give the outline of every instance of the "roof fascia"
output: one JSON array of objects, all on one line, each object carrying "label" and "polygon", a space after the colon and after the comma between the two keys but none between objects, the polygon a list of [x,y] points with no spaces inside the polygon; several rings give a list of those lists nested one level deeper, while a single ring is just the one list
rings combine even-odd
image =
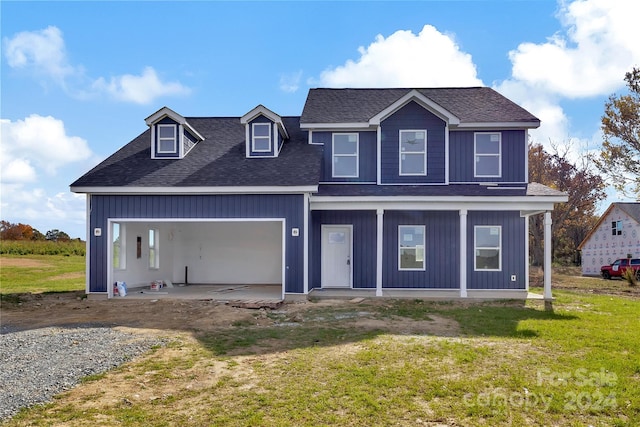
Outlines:
[{"label": "roof fascia", "polygon": [[461,129],[468,129],[472,128],[483,129],[489,128],[494,129],[520,129],[524,128],[529,129],[534,129],[540,127],[540,121],[533,122],[485,122],[465,123],[461,123],[456,126],[456,128]]},{"label": "roof fascia", "polygon": [[300,128],[304,130],[327,130],[338,129],[342,130],[351,129],[356,129],[360,130],[369,129],[375,129],[375,126],[372,126],[368,123],[351,122],[349,123],[301,123]]},{"label": "roof fascia", "polygon": [[138,195],[151,194],[252,194],[294,194],[317,192],[319,186],[315,185],[307,186],[220,186],[176,187],[113,187],[71,186],[70,190],[75,193],[98,194],[110,194],[114,195],[123,194],[134,194]]},{"label": "roof fascia", "polygon": [[430,111],[445,121],[451,126],[456,126],[460,124],[460,119],[452,113],[430,99],[415,89],[413,89],[392,104],[370,119],[369,124],[374,126],[378,126],[385,119],[411,101],[415,101],[424,108]]},{"label": "roof fascia", "polygon": [[286,139],[290,139],[281,117],[277,114],[264,106],[260,104],[240,118],[241,124],[245,125],[257,117],[261,115],[266,117],[277,124],[279,129],[281,133]]}]

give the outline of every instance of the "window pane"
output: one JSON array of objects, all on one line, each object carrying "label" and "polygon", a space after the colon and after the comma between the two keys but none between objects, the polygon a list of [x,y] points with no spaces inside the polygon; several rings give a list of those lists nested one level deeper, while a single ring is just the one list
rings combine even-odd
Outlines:
[{"label": "window pane", "polygon": [[271,125],[269,124],[254,124],[253,130],[254,134],[254,136],[267,136],[267,138],[270,134],[270,129]]},{"label": "window pane", "polygon": [[423,269],[423,256],[421,257],[422,259],[418,259],[417,254],[418,250],[415,248],[400,248],[400,269]]},{"label": "window pane", "polygon": [[357,139],[357,134],[353,133],[354,134],[334,134],[333,137],[336,144],[341,143],[356,143]]},{"label": "window pane", "polygon": [[425,152],[425,132],[420,131],[418,132],[401,132],[401,152]]},{"label": "window pane", "polygon": [[175,150],[175,140],[171,139],[172,140],[160,140],[159,143],[159,151],[162,152],[174,152]]},{"label": "window pane", "polygon": [[336,139],[334,142],[334,154],[350,154],[355,155],[358,149],[356,140],[352,141],[340,141],[340,142]]},{"label": "window pane", "polygon": [[426,174],[425,165],[425,154],[412,154],[402,153],[401,156],[401,174]]},{"label": "window pane", "polygon": [[500,158],[497,156],[477,156],[476,159],[476,176],[495,176],[499,175],[500,169],[500,163],[499,165]]},{"label": "window pane", "polygon": [[500,246],[500,227],[477,227],[476,230],[476,247],[496,247],[496,248]]},{"label": "window pane", "polygon": [[499,154],[500,150],[500,134],[476,134],[476,154]]},{"label": "window pane", "polygon": [[159,126],[158,129],[160,138],[175,138],[175,126]]},{"label": "window pane", "polygon": [[254,150],[257,151],[270,151],[270,139],[268,138],[261,137],[259,138],[255,138],[254,141]]},{"label": "window pane", "polygon": [[339,177],[357,177],[357,157],[353,156],[340,156],[338,157],[334,157],[333,171],[333,175]]},{"label": "window pane", "polygon": [[422,227],[405,226],[401,226],[399,229],[400,236],[399,237],[401,247],[415,247],[419,245],[424,245],[424,237]]},{"label": "window pane", "polygon": [[477,249],[476,252],[476,269],[486,269],[497,270],[500,268],[499,261],[499,249]]}]

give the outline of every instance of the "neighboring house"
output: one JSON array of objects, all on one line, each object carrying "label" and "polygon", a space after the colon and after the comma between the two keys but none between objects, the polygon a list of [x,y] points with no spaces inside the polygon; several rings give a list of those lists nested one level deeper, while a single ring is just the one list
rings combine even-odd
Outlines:
[{"label": "neighboring house", "polygon": [[603,214],[595,226],[578,247],[582,254],[582,275],[600,275],[601,266],[610,264],[617,259],[624,258],[640,258],[640,203],[613,203]]},{"label": "neighboring house", "polygon": [[[318,289],[351,289],[378,296],[402,293],[450,298],[467,297],[525,298],[528,290],[528,217],[544,213],[546,220],[545,246],[551,248],[551,209],[567,199],[565,194],[528,181],[528,130],[540,126],[537,118],[488,87],[468,88],[402,89],[311,89],[300,117],[283,117],[260,105],[241,117],[185,117],[165,107],[145,119],[149,129],[73,183],[70,190],[87,194],[87,292],[112,296],[114,281],[142,284],[162,277],[182,283],[188,267],[188,283],[281,284],[283,297],[303,296]],[[546,268],[545,297],[551,298],[550,268]],[[550,250],[545,257],[547,267],[551,262]]]}]

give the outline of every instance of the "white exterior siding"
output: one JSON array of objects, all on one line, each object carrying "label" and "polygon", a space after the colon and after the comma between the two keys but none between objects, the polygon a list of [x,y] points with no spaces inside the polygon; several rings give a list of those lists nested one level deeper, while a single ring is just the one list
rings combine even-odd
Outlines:
[{"label": "white exterior siding", "polygon": [[[582,275],[599,275],[601,266],[610,264],[615,260],[619,258],[625,258],[630,254],[635,258],[640,257],[640,224],[617,206],[613,206],[608,212],[596,229],[582,246]],[[612,221],[623,221],[622,235],[612,236]]]}]

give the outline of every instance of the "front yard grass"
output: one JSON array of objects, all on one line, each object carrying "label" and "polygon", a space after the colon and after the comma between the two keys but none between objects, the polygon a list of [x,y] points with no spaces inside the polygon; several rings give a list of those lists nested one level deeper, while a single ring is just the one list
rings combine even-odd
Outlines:
[{"label": "front yard grass", "polygon": [[[217,332],[173,335],[171,344],[59,395],[53,403],[24,410],[6,425],[143,425],[160,426],[205,425],[237,426],[400,425],[528,425],[617,426],[640,425],[640,299],[557,290],[553,311],[546,310],[542,301],[469,303],[441,303],[416,300],[375,301],[332,307],[315,303],[294,322],[278,312],[268,314],[276,323],[269,326],[253,326],[240,322]],[[455,335],[410,333],[393,326],[400,318],[413,323],[437,318],[456,319],[461,331]],[[376,320],[377,328],[363,328],[358,320],[363,318]]]},{"label": "front yard grass", "polygon": [[27,293],[60,292],[84,290],[86,286],[85,281],[85,257],[76,255],[34,255],[24,256],[1,254],[0,259],[0,294],[4,297],[10,298],[8,294]]}]

